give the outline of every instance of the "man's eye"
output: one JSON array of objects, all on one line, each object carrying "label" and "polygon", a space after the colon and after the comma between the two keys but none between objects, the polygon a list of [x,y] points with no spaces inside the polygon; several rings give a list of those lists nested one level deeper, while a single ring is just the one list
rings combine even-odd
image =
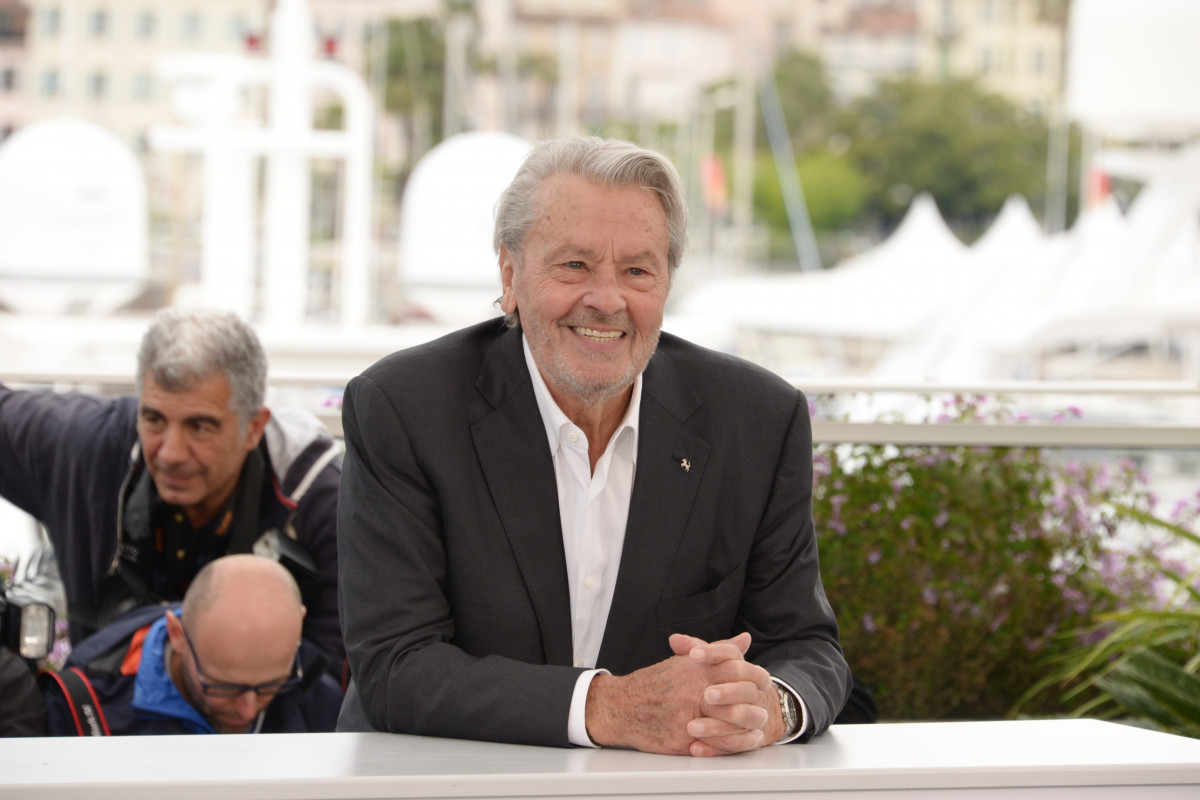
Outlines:
[{"label": "man's eye", "polygon": [[580,261],[566,261],[566,266],[572,269],[583,269],[585,266],[584,262]]},{"label": "man's eye", "polygon": [[646,275],[647,273],[645,269],[636,267],[634,267],[629,270],[629,274],[636,277]]}]

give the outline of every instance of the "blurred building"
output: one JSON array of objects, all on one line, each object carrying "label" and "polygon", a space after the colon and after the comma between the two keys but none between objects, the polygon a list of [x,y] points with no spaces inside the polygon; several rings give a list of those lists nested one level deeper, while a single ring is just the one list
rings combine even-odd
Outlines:
[{"label": "blurred building", "polygon": [[28,18],[28,12],[23,3],[16,0],[0,0],[0,142],[25,123],[26,115],[26,102],[23,85],[27,78],[25,38]]},{"label": "blurred building", "polygon": [[835,96],[843,100],[869,94],[880,79],[916,73],[920,43],[920,20],[914,3],[889,2],[876,4],[858,4],[849,9],[839,24],[825,32],[820,51]]},{"label": "blurred building", "polygon": [[921,32],[918,71],[928,77],[978,77],[986,87],[1031,110],[1048,112],[1061,108],[1066,30],[1066,3],[1049,0],[916,0]]},{"label": "blurred building", "polygon": [[27,0],[29,19],[26,38],[28,78],[24,86],[30,120],[67,115],[99,123],[117,134],[139,153],[145,150],[144,134],[150,125],[169,122],[173,114],[154,68],[162,56],[192,52],[213,53],[243,53],[261,43],[270,9],[268,0],[207,0],[198,3],[175,0]]}]

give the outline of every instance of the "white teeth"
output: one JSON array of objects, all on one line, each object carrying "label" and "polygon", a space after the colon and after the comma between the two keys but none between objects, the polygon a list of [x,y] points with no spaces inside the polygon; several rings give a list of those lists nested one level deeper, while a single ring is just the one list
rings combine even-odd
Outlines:
[{"label": "white teeth", "polygon": [[609,342],[621,338],[624,334],[620,331],[598,331],[588,328],[578,327],[574,330],[580,334],[598,342]]}]

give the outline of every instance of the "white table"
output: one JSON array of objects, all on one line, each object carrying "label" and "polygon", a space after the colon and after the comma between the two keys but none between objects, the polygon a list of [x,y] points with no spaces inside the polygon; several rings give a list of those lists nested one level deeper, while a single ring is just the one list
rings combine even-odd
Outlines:
[{"label": "white table", "polygon": [[542,748],[385,734],[135,737],[100,739],[0,739],[0,798],[158,800],[182,800],[195,797],[278,798],[693,797],[733,798],[790,797],[854,800],[897,798],[1116,798],[1147,800],[1200,798],[1200,741],[1091,720],[913,723],[837,727],[808,744],[768,748],[751,754],[713,759],[648,755],[629,751]]}]

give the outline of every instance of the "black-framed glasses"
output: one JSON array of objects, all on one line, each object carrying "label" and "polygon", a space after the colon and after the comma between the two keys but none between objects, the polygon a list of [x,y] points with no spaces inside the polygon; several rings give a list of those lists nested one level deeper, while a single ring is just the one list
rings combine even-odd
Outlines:
[{"label": "black-framed glasses", "polygon": [[238,696],[250,691],[260,696],[275,696],[292,690],[303,681],[303,670],[300,660],[300,652],[298,644],[291,677],[281,682],[271,682],[253,685],[213,682],[207,682],[203,677],[203,672],[194,646],[185,628],[181,626],[193,660],[201,690],[206,696],[227,698]]}]

